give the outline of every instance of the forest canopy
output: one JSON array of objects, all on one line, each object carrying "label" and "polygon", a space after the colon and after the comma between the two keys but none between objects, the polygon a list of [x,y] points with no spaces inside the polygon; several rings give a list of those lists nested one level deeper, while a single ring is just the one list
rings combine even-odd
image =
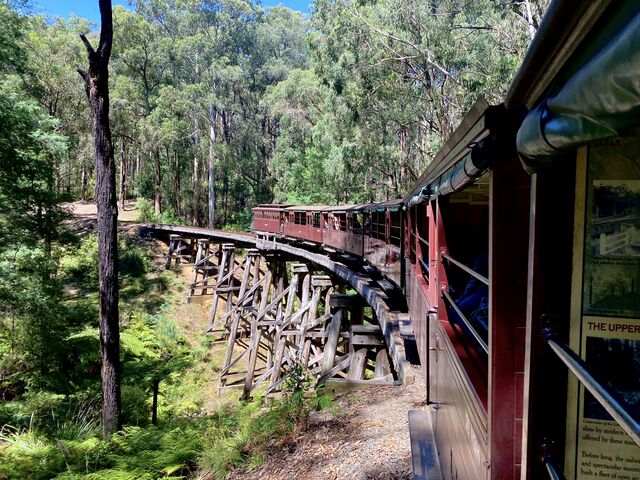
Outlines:
[{"label": "forest canopy", "polygon": [[[475,100],[482,95],[491,103],[500,103],[540,20],[546,1],[482,0],[471,2],[456,0],[316,0],[308,16],[281,6],[267,8],[252,0],[142,0],[114,10],[114,41],[111,71],[112,127],[119,171],[120,199],[138,198],[147,217],[197,225],[245,227],[252,206],[266,202],[322,203],[360,202],[398,197],[417,178]],[[13,12],[20,25],[15,48],[3,41],[0,65],[9,64],[18,79],[14,87],[56,122],[54,132],[64,140],[64,150],[55,165],[55,190],[76,199],[93,199],[94,169],[88,113],[82,85],[74,68],[83,63],[84,51],[78,35],[85,32],[95,42],[96,26],[81,18],[53,19],[29,13],[29,7],[2,2],[3,12]],[[2,13],[2,35],[12,36],[6,13]]]}]

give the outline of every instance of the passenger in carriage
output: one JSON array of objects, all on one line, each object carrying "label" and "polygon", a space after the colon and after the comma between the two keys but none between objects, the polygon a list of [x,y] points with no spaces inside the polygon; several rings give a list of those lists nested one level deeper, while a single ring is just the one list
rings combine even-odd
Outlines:
[{"label": "passenger in carriage", "polygon": [[[470,275],[462,294],[455,299],[456,304],[475,329],[486,342],[488,335],[488,287],[485,283]],[[488,255],[485,253],[479,253],[474,260],[471,269],[484,277],[488,276]],[[460,327],[469,338],[473,338],[473,336],[454,308],[450,308],[450,313],[451,319],[460,326]]]}]

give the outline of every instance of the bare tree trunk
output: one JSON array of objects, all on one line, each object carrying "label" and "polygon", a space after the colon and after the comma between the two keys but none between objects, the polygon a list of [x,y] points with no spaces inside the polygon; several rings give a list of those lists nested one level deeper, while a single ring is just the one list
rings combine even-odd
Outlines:
[{"label": "bare tree trunk", "polygon": [[524,0],[524,5],[525,5],[527,24],[528,22],[529,33],[532,41],[535,36],[536,32],[536,28],[534,24],[531,8],[530,1],[528,0]]},{"label": "bare tree trunk", "polygon": [[160,380],[154,378],[152,385],[152,396],[153,394],[152,403],[152,418],[151,420],[153,425],[157,425],[158,402],[159,386]]},{"label": "bare tree trunk", "polygon": [[120,206],[124,211],[126,196],[126,179],[127,169],[126,152],[125,141],[122,137],[120,148],[120,164],[119,187],[119,202]]},{"label": "bare tree trunk", "polygon": [[81,168],[81,190],[80,195],[82,200],[86,200],[87,189],[88,183],[88,175],[87,168],[84,164]]},{"label": "bare tree trunk", "polygon": [[[176,214],[178,218],[182,218],[181,190],[181,174],[179,158],[177,150],[174,150],[173,154],[174,174],[173,182],[174,186],[175,208]],[[167,151],[167,155],[169,155],[169,151]]]},{"label": "bare tree trunk", "polygon": [[155,157],[155,168],[154,191],[154,211],[156,215],[161,215],[161,180],[162,182],[161,174],[160,151],[156,148],[154,153]]},{"label": "bare tree trunk", "polygon": [[199,127],[200,129],[199,120],[199,113],[197,110],[194,115],[194,122],[195,130],[193,142],[194,142],[194,149],[192,173],[193,208],[192,209],[192,223],[194,226],[198,226],[200,221],[200,195],[199,172],[199,142],[200,136]]},{"label": "bare tree trunk", "polygon": [[228,220],[228,188],[229,184],[228,179],[228,175],[225,171],[223,182],[223,224],[226,224]]},{"label": "bare tree trunk", "polygon": [[111,0],[98,0],[101,16],[101,31],[98,49],[94,50],[87,38],[80,36],[88,51],[89,71],[78,70],[84,81],[91,115],[96,163],[96,191],[98,235],[100,319],[101,369],[103,404],[103,433],[105,437],[121,428],[121,399],[120,388],[121,378],[118,301],[117,209],[114,153],[109,122],[108,66],[110,57],[113,37],[112,12]]},{"label": "bare tree trunk", "polygon": [[139,177],[141,173],[142,164],[141,160],[140,151],[140,146],[138,146],[136,153],[136,154],[135,175]]},{"label": "bare tree trunk", "polygon": [[209,118],[210,122],[209,133],[209,140],[208,173],[208,228],[215,228],[215,217],[216,213],[215,208],[216,201],[215,194],[215,157],[214,159],[215,150],[216,134],[215,125],[217,114],[217,112],[211,103],[209,106]]}]

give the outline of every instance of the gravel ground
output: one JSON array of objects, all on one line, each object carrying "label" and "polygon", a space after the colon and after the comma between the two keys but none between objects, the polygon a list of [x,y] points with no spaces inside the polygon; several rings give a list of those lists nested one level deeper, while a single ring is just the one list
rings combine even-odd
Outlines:
[{"label": "gravel ground", "polygon": [[[73,216],[77,218],[80,217],[95,218],[97,213],[95,202],[88,202],[79,201],[65,204],[62,206],[69,209]],[[119,220],[128,221],[136,221],[138,218],[139,212],[136,208],[135,200],[126,200],[124,209],[120,207],[119,208],[118,216]]]},{"label": "gravel ground", "polygon": [[265,462],[252,472],[236,471],[229,476],[227,480],[256,480],[260,479],[279,480],[366,480],[370,479],[385,480],[412,479],[411,458],[408,424],[408,410],[424,408],[424,382],[419,368],[415,367],[416,383],[407,387],[370,387],[352,391],[336,399],[339,409],[339,413],[320,412],[311,416],[308,422],[293,435],[267,452]]}]

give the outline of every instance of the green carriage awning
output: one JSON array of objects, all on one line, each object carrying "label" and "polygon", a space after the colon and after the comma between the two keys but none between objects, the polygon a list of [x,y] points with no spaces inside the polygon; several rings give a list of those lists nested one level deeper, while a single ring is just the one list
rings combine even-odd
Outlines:
[{"label": "green carriage awning", "polygon": [[616,137],[634,131],[640,127],[640,13],[637,13],[619,32],[569,79],[557,93],[547,98],[528,113],[517,134],[517,148],[525,168],[530,174],[544,166],[552,163],[560,156],[572,152],[578,147],[597,140]]}]

